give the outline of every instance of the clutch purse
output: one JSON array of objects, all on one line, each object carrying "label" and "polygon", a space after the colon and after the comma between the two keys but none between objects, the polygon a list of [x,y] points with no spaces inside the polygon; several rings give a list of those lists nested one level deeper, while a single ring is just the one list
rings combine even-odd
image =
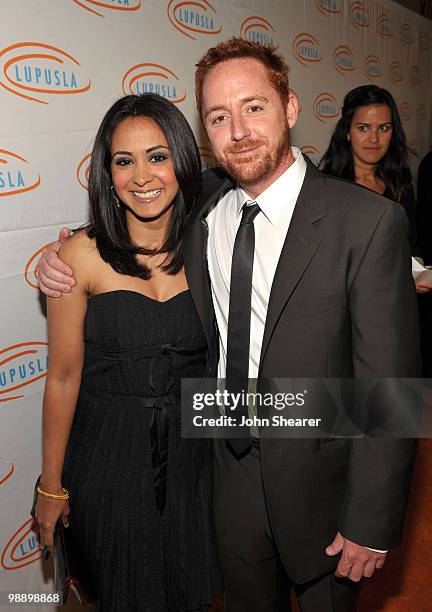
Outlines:
[{"label": "clutch purse", "polygon": [[[54,551],[52,555],[54,570],[54,590],[63,594],[63,605],[66,603],[70,590],[78,602],[83,605],[93,602],[94,598],[90,575],[84,559],[71,529],[65,527],[60,519],[56,525],[54,536]],[[36,481],[32,508],[30,514],[35,518],[35,509],[38,495],[37,488],[40,482],[40,476]],[[49,557],[49,553],[46,553],[45,559]]]}]

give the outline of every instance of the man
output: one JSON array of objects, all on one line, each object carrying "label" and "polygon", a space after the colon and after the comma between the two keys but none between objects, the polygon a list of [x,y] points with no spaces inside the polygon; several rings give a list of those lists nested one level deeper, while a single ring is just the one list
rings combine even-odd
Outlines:
[{"label": "man", "polygon": [[[217,162],[228,172],[217,169],[206,172],[202,205],[194,211],[185,237],[184,252],[186,275],[209,342],[212,376],[234,372],[243,356],[238,330],[242,331],[247,350],[247,373],[250,378],[404,377],[417,376],[418,346],[415,294],[411,277],[406,222],[401,208],[362,188],[321,174],[289,142],[289,131],[297,120],[298,104],[288,85],[288,68],[284,60],[268,48],[235,37],[209,50],[199,62],[196,74],[197,105]],[[348,611],[354,609],[357,582],[383,566],[387,549],[399,544],[415,447],[411,440],[345,439],[260,439],[258,430],[243,448],[219,440],[215,450],[215,513],[228,612],[271,612],[289,610],[289,587],[294,587],[304,612]],[[63,270],[51,251],[40,265],[40,279],[54,289],[60,288],[47,279],[67,280],[48,268],[48,261]],[[239,294],[237,286],[250,274],[252,287]],[[240,246],[250,254],[241,258]]]}]

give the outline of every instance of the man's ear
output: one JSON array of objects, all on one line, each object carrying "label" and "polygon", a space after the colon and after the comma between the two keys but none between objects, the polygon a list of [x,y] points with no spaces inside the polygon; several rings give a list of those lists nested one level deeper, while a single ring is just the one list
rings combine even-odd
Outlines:
[{"label": "man's ear", "polygon": [[299,112],[299,102],[296,94],[291,90],[289,90],[288,99],[286,106],[286,112],[289,128],[293,128],[297,121]]}]

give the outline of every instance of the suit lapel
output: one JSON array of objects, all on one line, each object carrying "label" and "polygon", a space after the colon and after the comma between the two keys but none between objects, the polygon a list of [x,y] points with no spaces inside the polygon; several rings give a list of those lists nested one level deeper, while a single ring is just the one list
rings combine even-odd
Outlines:
[{"label": "suit lapel", "polygon": [[189,287],[199,316],[204,328],[209,346],[213,346],[215,332],[214,315],[207,261],[207,246],[208,232],[206,220],[207,214],[223,195],[234,186],[232,179],[219,168],[215,168],[203,174],[203,194],[200,203],[192,213],[185,232],[184,245],[184,257],[185,271]]},{"label": "suit lapel", "polygon": [[326,213],[326,207],[324,193],[324,177],[307,159],[307,169],[303,185],[298,198],[288,232],[281,253],[275,274],[270,295],[260,359],[260,368],[264,358],[274,330],[282,311],[318,248],[324,236],[324,224],[322,220]]}]

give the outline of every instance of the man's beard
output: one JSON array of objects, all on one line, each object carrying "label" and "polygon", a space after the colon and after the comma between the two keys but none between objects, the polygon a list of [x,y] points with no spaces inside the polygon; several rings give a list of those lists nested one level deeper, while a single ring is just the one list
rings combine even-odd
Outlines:
[{"label": "man's beard", "polygon": [[226,152],[226,156],[222,163],[224,167],[233,178],[241,185],[248,186],[262,183],[276,173],[278,168],[284,161],[290,149],[289,128],[286,124],[286,128],[275,150],[262,152],[259,147],[256,151],[251,151],[249,155],[246,153],[240,158],[236,159],[238,153],[260,145],[265,145],[267,141],[264,139],[249,139],[231,147]]}]

